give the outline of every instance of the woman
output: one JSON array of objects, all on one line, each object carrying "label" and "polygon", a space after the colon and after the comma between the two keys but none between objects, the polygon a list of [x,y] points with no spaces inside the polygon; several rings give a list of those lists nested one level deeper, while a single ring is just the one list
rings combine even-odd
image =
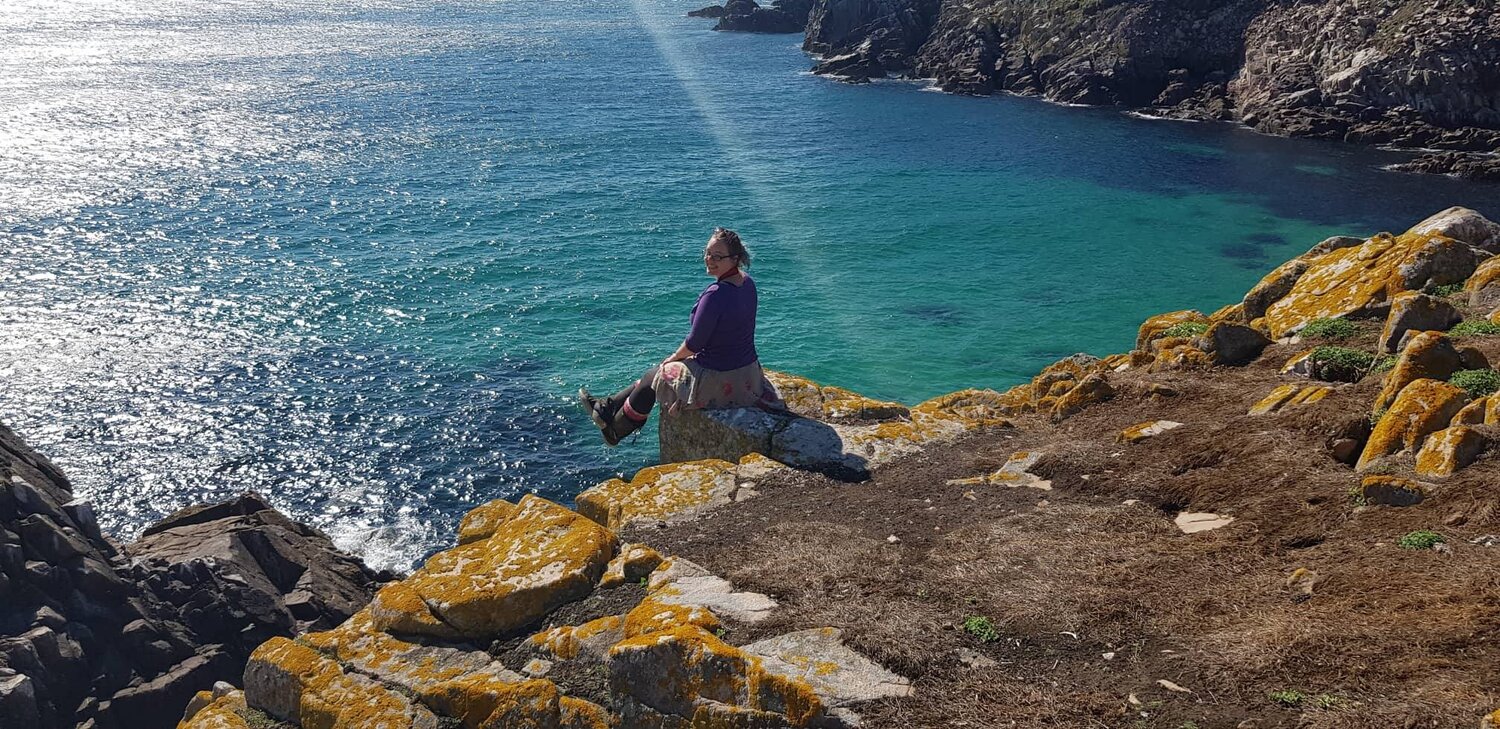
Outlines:
[{"label": "woman", "polygon": [[715,228],[702,255],[707,274],[717,280],[703,291],[692,311],[689,334],[675,352],[657,365],[650,368],[635,382],[609,398],[600,399],[591,396],[586,388],[579,390],[580,401],[602,433],[605,442],[611,447],[644,424],[659,397],[663,408],[673,413],[684,408],[719,408],[779,405],[775,390],[764,378],[754,345],[757,294],[753,279],[744,272],[752,258],[734,230]]}]

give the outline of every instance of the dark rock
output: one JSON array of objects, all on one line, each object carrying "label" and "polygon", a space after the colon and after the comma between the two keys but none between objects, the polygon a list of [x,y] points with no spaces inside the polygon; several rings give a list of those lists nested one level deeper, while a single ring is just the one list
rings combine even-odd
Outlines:
[{"label": "dark rock", "polygon": [[1392,165],[1392,169],[1411,172],[1449,175],[1467,179],[1493,181],[1500,180],[1500,156],[1482,153],[1446,152],[1439,152],[1421,155],[1407,162]]},{"label": "dark rock", "polygon": [[182,715],[183,708],[197,691],[209,689],[218,680],[239,680],[237,666],[244,662],[237,661],[219,646],[208,646],[202,653],[192,656],[151,680],[115,693],[109,702],[109,713],[123,723],[128,721],[137,726],[172,726]]},{"label": "dark rock", "polygon": [[249,493],[225,503],[185,508],[146,530],[149,537],[127,550],[136,558],[129,565],[119,559],[119,549],[100,532],[92,507],[72,498],[70,485],[53,466],[0,425],[0,660],[0,727],[92,727],[112,729],[175,725],[189,696],[219,680],[237,680],[250,651],[272,636],[331,627],[365,605],[381,581],[394,576],[372,572],[356,559],[338,552],[323,533],[284,517],[259,496]]},{"label": "dark rock", "polygon": [[778,0],[769,8],[762,7],[752,0],[730,0],[723,7],[719,22],[713,30],[767,33],[791,33],[802,32],[806,26],[812,0]]},{"label": "dark rock", "polygon": [[51,723],[45,721],[37,702],[34,682],[30,677],[7,668],[0,666],[0,725],[9,729],[38,729]]},{"label": "dark rock", "polygon": [[715,19],[722,17],[725,12],[724,6],[717,5],[713,5],[691,11],[686,14],[690,17],[712,18]]}]

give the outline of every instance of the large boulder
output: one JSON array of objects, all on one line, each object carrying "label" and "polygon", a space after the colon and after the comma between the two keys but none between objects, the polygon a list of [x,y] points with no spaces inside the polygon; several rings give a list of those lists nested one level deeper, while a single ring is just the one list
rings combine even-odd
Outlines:
[{"label": "large boulder", "polygon": [[1440,332],[1418,332],[1409,337],[1394,366],[1386,376],[1382,388],[1373,405],[1376,410],[1387,407],[1408,384],[1420,379],[1446,380],[1454,373],[1464,368],[1464,357],[1448,337]]},{"label": "large boulder", "polygon": [[1500,307],[1500,256],[1494,256],[1480,264],[1464,285],[1464,291],[1468,296],[1469,305],[1483,312],[1490,311]]},{"label": "large boulder", "polygon": [[1439,234],[1465,243],[1493,254],[1500,254],[1500,225],[1489,220],[1479,213],[1471,209],[1455,206],[1433,215],[1412,227],[1409,232],[1417,234]]},{"label": "large boulder", "polygon": [[531,624],[558,606],[590,594],[614,554],[617,540],[612,532],[586,517],[532,494],[519,501],[517,510],[488,537],[437,553],[407,579],[382,589],[371,604],[371,613],[376,629],[446,638],[489,639],[509,635]]},{"label": "large boulder", "polygon": [[1356,465],[1357,470],[1363,471],[1385,456],[1405,450],[1412,451],[1420,449],[1429,435],[1445,428],[1469,400],[1466,392],[1448,383],[1430,379],[1418,379],[1405,386],[1377,423]]},{"label": "large boulder", "polygon": [[1395,352],[1403,338],[1409,331],[1445,331],[1462,320],[1462,315],[1456,307],[1446,301],[1420,292],[1408,291],[1396,295],[1393,299],[1379,341],[1379,346],[1382,351],[1389,353]]},{"label": "large boulder", "polygon": [[1485,448],[1486,440],[1480,432],[1466,425],[1456,425],[1437,431],[1430,436],[1417,454],[1415,470],[1418,475],[1433,477],[1446,477],[1471,464]]},{"label": "large boulder", "polygon": [[1271,336],[1278,338],[1294,333],[1314,319],[1384,315],[1392,298],[1404,291],[1464,282],[1479,264],[1480,254],[1466,243],[1435,233],[1408,233],[1397,236],[1380,233],[1358,246],[1335,250],[1310,260],[1308,270],[1300,276],[1287,294],[1268,307],[1265,322]]}]

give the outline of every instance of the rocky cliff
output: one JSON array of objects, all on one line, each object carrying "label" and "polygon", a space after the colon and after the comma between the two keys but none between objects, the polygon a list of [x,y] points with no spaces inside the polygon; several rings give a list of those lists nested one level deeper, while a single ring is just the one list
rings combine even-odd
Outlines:
[{"label": "rocky cliff", "polygon": [[1265,133],[1450,152],[1421,158],[1409,169],[1495,177],[1500,146],[1500,16],[1487,0],[1312,0],[1303,3],[1265,0],[1005,0],[818,0],[810,13],[804,48],[820,57],[815,71],[856,81],[887,76],[933,78],[943,90],[976,95],[1007,91],[1068,103],[1129,106],[1151,114],[1188,119],[1237,120]]},{"label": "rocky cliff", "polygon": [[181,729],[258,727],[587,727],[1236,726],[1241,727],[1500,726],[1493,676],[1500,556],[1500,362],[1500,226],[1471,211],[1451,208],[1399,234],[1328,238],[1269,273],[1240,299],[1209,314],[1190,309],[1150,317],[1129,353],[1068,356],[1008,391],[964,390],[908,407],[786,374],[773,375],[790,412],[724,411],[678,414],[661,421],[663,458],[678,459],[584,491],[574,511],[533,496],[481,505],[465,516],[452,548],[434,555],[413,575],[382,588],[370,605],[333,629],[265,642],[249,659],[239,691],[223,685],[188,702]]},{"label": "rocky cliff", "polygon": [[0,425],[0,725],[8,729],[79,727],[128,729],[171,726],[192,694],[222,680],[238,681],[251,650],[271,637],[338,625],[368,601],[380,578],[355,559],[337,552],[325,536],[274,511],[258,496],[246,495],[224,504],[186,509],[150,527],[142,540],[122,548],[101,534],[89,503],[75,500],[64,474]]}]

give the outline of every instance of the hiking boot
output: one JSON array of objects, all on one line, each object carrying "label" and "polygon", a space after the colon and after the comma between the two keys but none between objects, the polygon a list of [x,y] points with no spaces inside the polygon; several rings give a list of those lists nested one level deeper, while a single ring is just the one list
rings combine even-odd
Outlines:
[{"label": "hiking boot", "polygon": [[608,446],[615,446],[623,439],[644,425],[645,420],[636,420],[628,416],[622,407],[629,395],[629,388],[608,398],[597,398],[592,396],[586,388],[580,388],[578,395],[580,404],[590,415],[595,425],[600,429],[602,437]]}]

